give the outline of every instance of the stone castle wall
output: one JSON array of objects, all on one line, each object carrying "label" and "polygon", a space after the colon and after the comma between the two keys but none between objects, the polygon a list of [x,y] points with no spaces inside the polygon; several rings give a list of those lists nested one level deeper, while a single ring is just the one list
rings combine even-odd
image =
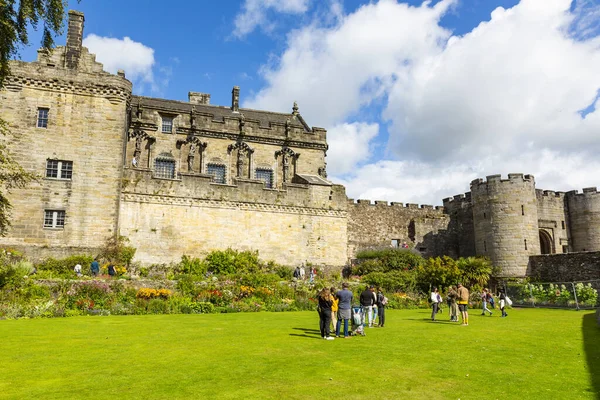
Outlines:
[{"label": "stone castle wall", "polygon": [[452,248],[454,248],[457,257],[468,257],[476,255],[474,230],[473,207],[471,200],[471,193],[468,192],[463,195],[455,195],[454,197],[443,199],[444,208],[450,219],[448,230]]},{"label": "stone castle wall", "polygon": [[573,245],[573,251],[596,251],[600,250],[600,195],[595,187],[583,189],[583,193],[579,193],[575,191],[568,192],[566,195],[570,219],[570,233]]},{"label": "stone castle wall", "polygon": [[[61,249],[85,248],[92,249],[100,247],[108,237],[116,234],[117,226],[120,179],[122,172],[123,146],[126,130],[126,107],[131,94],[131,83],[122,76],[106,73],[85,48],[72,49],[68,46],[55,48],[51,54],[40,51],[36,63],[10,62],[11,74],[0,94],[0,117],[9,123],[10,134],[10,149],[16,161],[27,170],[39,175],[39,179],[24,189],[15,190],[8,196],[12,204],[12,226],[6,237],[0,238],[0,245],[29,249],[38,256],[63,253]],[[72,179],[63,179],[46,177],[47,160],[72,161]],[[64,230],[44,226],[45,209],[65,211]],[[38,108],[48,108],[47,128],[37,127]],[[78,32],[70,30],[68,35],[70,44],[77,44]],[[76,27],[82,27],[84,17],[75,13]]]},{"label": "stone castle wall", "polygon": [[405,243],[421,252],[424,256],[431,256],[450,253],[451,255],[453,251],[447,230],[449,223],[449,217],[444,212],[443,208],[426,205],[394,203],[389,204],[384,201],[377,201],[373,204],[367,200],[359,200],[356,204],[350,199],[348,207],[348,255],[353,258],[359,250],[392,247],[392,240],[399,246]]},{"label": "stone castle wall", "polygon": [[[537,189],[536,194],[538,217],[538,228],[543,232],[551,239],[552,248],[550,249],[550,253],[565,253],[569,251],[569,232],[568,227],[570,222],[568,216],[567,204],[565,200],[565,193]],[[540,236],[540,244],[542,239]]]},{"label": "stone castle wall", "polygon": [[535,255],[530,257],[530,264],[527,271],[527,275],[539,282],[571,282],[593,280],[600,280],[600,252],[583,252],[563,254]]},{"label": "stone castle wall", "polygon": [[212,177],[183,175],[180,181],[153,178],[150,172],[129,169],[126,173],[121,205],[121,233],[129,238],[133,246],[139,248],[135,258],[144,263],[164,263],[178,260],[184,254],[200,256],[216,249],[258,250],[261,258],[287,265],[297,265],[303,262],[309,262],[320,265],[343,266],[347,261],[346,245],[347,227],[346,197],[343,186],[321,186],[290,184],[285,185],[285,190],[265,189],[263,182],[251,180],[235,180],[235,185],[224,185],[212,183]]},{"label": "stone castle wall", "polygon": [[530,255],[540,254],[537,204],[535,192],[535,183],[532,176],[520,174],[509,174],[508,180],[502,180],[500,175],[488,176],[485,182],[481,179],[474,180],[471,184],[476,251],[478,255],[484,255],[489,257],[494,265],[500,267],[503,276],[524,276]]}]

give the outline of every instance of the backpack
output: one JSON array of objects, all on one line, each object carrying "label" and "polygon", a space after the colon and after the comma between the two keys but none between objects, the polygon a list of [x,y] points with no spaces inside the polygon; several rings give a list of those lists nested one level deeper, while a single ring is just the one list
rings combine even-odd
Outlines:
[{"label": "backpack", "polygon": [[382,305],[387,305],[388,303],[388,298],[384,296],[383,297],[383,298],[381,302]]}]

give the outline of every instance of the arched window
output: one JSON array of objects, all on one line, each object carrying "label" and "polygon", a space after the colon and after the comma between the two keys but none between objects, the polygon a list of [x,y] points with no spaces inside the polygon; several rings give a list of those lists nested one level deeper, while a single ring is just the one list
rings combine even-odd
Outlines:
[{"label": "arched window", "polygon": [[155,158],[154,173],[154,177],[158,178],[169,179],[175,179],[175,160],[173,156],[169,153],[162,153]]},{"label": "arched window", "polygon": [[539,230],[540,250],[541,254],[552,254],[554,253],[552,236],[545,230],[541,229]]}]

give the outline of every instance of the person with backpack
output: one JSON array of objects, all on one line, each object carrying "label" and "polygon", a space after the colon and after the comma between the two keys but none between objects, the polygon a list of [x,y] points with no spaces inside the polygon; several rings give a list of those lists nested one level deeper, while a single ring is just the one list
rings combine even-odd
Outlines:
[{"label": "person with backpack", "polygon": [[375,286],[371,285],[362,292],[360,296],[360,304],[363,310],[362,320],[362,324],[366,325],[367,322],[369,327],[372,327],[373,321],[373,305],[375,304],[374,287]]},{"label": "person with backpack", "polygon": [[452,322],[458,322],[458,315],[457,294],[457,290],[456,286],[453,286],[449,288],[448,295],[449,302],[450,320]]},{"label": "person with backpack", "polygon": [[495,305],[494,298],[491,292],[491,291],[488,290],[487,293],[487,301],[488,303],[491,307],[491,309],[495,309]]},{"label": "person with backpack", "polygon": [[487,308],[488,291],[487,289],[483,289],[481,296],[482,302],[482,315],[484,316],[486,312],[489,312],[491,317],[492,314],[492,311]]},{"label": "person with backpack", "polygon": [[435,317],[438,312],[439,306],[442,301],[441,297],[438,291],[438,288],[434,286],[432,290],[431,296],[432,310],[431,319],[432,321],[436,321]]},{"label": "person with backpack", "polygon": [[387,305],[388,301],[387,296],[386,298],[382,292],[381,288],[378,289],[377,298],[377,306],[379,317],[379,321],[378,326],[380,327],[384,327],[385,321],[385,306]]}]

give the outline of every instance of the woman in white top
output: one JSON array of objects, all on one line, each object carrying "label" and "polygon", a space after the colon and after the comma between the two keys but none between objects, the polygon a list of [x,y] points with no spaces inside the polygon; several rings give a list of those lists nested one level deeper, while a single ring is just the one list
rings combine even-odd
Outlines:
[{"label": "woman in white top", "polygon": [[433,291],[431,292],[432,312],[431,318],[433,322],[434,321],[439,308],[439,304],[441,301],[441,297],[438,291],[438,287],[433,287]]}]

